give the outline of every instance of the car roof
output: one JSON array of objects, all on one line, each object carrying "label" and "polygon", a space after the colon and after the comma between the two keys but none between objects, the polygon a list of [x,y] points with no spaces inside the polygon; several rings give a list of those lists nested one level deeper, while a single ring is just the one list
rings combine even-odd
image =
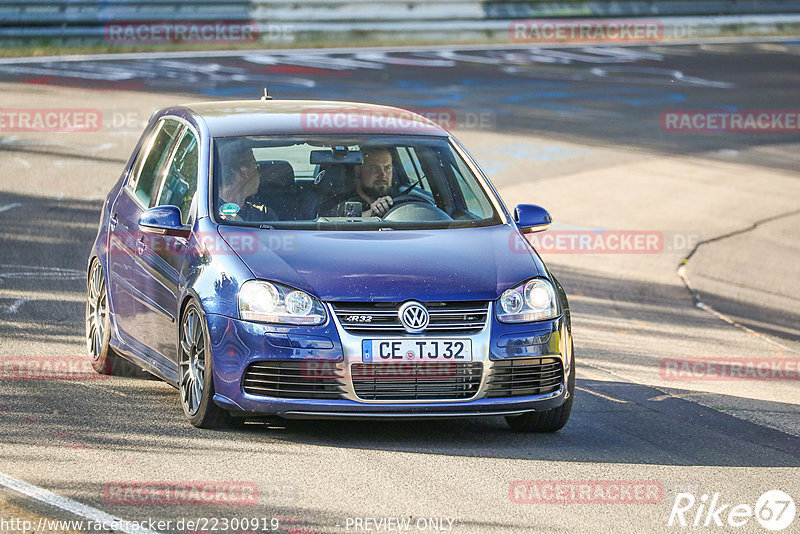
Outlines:
[{"label": "car roof", "polygon": [[344,133],[365,134],[427,135],[448,136],[448,132],[439,125],[419,114],[393,107],[351,102],[291,100],[247,100],[241,101],[199,102],[161,110],[160,115],[172,113],[191,116],[195,120],[204,122],[211,136],[216,137],[286,134],[339,134]]}]

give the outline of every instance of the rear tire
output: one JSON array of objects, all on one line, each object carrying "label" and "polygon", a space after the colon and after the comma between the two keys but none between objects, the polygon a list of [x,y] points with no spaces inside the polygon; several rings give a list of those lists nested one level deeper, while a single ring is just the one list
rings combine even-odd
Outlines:
[{"label": "rear tire", "polygon": [[95,371],[104,375],[131,376],[135,375],[137,371],[136,367],[116,353],[110,346],[111,328],[110,312],[108,295],[104,272],[99,261],[94,259],[90,268],[87,283],[87,299],[85,309],[85,317],[87,349]]},{"label": "rear tire", "polygon": [[213,364],[210,353],[210,342],[204,314],[198,304],[193,299],[186,307],[181,318],[179,334],[179,391],[184,413],[189,423],[198,428],[219,428],[228,426],[230,417],[228,412],[214,403]]},{"label": "rear tire", "polygon": [[569,397],[562,405],[548,410],[531,412],[519,415],[505,417],[507,423],[512,430],[520,432],[537,432],[541,433],[558,431],[565,426],[570,416],[574,398],[575,384],[575,361],[573,355],[571,372],[567,384],[567,389],[569,393]]}]

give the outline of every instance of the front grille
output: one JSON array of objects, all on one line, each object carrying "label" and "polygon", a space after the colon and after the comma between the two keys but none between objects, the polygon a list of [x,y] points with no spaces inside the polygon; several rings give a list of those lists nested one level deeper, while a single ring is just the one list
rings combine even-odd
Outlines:
[{"label": "front grille", "polygon": [[261,361],[252,363],[245,371],[243,383],[243,388],[246,393],[253,395],[286,398],[319,399],[339,399],[343,397],[344,387],[343,371],[339,370],[335,362],[309,361]]},{"label": "front grille", "polygon": [[556,392],[560,388],[563,377],[563,365],[559,358],[532,358],[503,360],[494,362],[494,366],[489,378],[486,397],[508,397],[542,395]]},{"label": "front grille", "polygon": [[[394,334],[406,332],[399,319],[398,310],[403,303],[381,303],[375,302],[347,303],[341,302],[332,305],[338,319],[346,331],[357,334]],[[481,331],[486,324],[488,309],[488,301],[476,302],[423,302],[430,315],[430,324],[423,333],[427,335],[470,334]]]},{"label": "front grille", "polygon": [[480,385],[483,366],[481,362],[461,363],[404,362],[395,364],[355,364],[351,365],[352,381],[356,395],[362,400],[425,400],[468,399],[476,394]]}]

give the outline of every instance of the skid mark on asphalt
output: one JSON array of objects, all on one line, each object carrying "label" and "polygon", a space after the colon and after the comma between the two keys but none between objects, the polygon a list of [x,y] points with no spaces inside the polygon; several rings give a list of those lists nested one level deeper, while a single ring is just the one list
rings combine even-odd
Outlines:
[{"label": "skid mark on asphalt", "polygon": [[769,344],[778,348],[781,354],[783,350],[800,355],[798,350],[777,341],[768,336],[750,328],[719,312],[703,302],[699,293],[694,288],[688,275],[687,268],[690,260],[701,246],[753,231],[762,225],[776,220],[800,214],[800,210],[793,210],[756,221],[747,227],[698,242],[685,258],[681,262],[677,269],[677,273],[692,297],[695,307],[704,311],[738,329],[742,330],[748,334],[763,340]]},{"label": "skid mark on asphalt", "polygon": [[94,389],[113,394],[122,397],[128,397],[127,394],[114,389],[101,386],[84,382],[71,382],[76,385]]},{"label": "skid mark on asphalt", "polygon": [[[81,145],[70,143],[43,141],[38,140],[34,141],[20,140],[17,136],[0,141],[0,144],[11,147],[19,147],[28,148],[32,147],[39,148],[49,147],[62,148],[90,155],[106,151],[115,147],[115,143],[108,142],[97,145]],[[24,165],[31,166],[28,162],[17,157],[15,159],[21,161]]]}]

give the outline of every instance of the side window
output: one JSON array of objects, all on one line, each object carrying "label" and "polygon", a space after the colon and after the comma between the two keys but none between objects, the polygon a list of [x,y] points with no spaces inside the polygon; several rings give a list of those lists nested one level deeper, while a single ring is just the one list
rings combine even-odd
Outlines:
[{"label": "side window", "polygon": [[181,128],[181,124],[177,121],[166,119],[162,124],[143,163],[136,183],[135,192],[136,197],[146,206],[150,205],[151,197],[158,173],[171,149]]},{"label": "side window", "polygon": [[469,212],[481,218],[485,218],[490,217],[493,211],[490,203],[485,194],[475,192],[480,190],[480,185],[473,180],[467,180],[464,176],[472,176],[465,167],[464,163],[460,161],[455,164],[451,161],[449,164],[451,170],[456,180]]},{"label": "side window", "polygon": [[404,171],[410,182],[415,182],[421,178],[422,178],[418,187],[429,192],[431,187],[423,173],[421,164],[414,147],[405,147],[401,146],[396,150]]},{"label": "side window", "polygon": [[188,220],[192,201],[196,190],[198,177],[198,150],[196,137],[191,130],[187,129],[182,137],[162,181],[157,205],[175,205],[181,209],[181,218],[184,225]]},{"label": "side window", "polygon": [[163,125],[163,121],[156,124],[148,133],[146,138],[142,143],[133,163],[127,180],[126,187],[132,192],[134,192],[136,188],[136,181],[141,171],[141,169],[148,153],[149,153],[149,148]]}]

